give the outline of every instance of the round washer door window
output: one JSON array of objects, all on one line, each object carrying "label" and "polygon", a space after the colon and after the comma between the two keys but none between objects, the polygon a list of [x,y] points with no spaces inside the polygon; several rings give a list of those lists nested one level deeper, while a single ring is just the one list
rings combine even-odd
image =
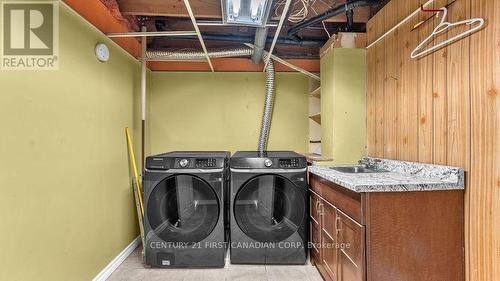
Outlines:
[{"label": "round washer door window", "polygon": [[147,215],[149,223],[156,235],[165,241],[172,242],[199,242],[208,237],[217,224],[220,208],[216,193],[208,183],[201,179],[195,176],[182,174],[169,177],[160,182],[154,189],[150,195],[147,207]]},{"label": "round washer door window", "polygon": [[306,215],[306,200],[304,196],[294,184],[289,180],[281,176],[275,175],[261,175],[253,178],[246,182],[240,189],[236,195],[234,203],[234,213],[235,219],[240,229],[251,238],[260,242],[278,242],[286,239],[298,230]]}]

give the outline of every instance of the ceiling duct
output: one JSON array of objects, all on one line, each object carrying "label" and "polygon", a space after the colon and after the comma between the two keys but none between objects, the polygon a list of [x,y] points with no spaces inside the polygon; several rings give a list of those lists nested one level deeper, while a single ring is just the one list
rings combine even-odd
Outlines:
[{"label": "ceiling duct", "polygon": [[[148,50],[146,53],[146,59],[149,61],[171,61],[175,60],[188,61],[192,60],[196,61],[200,60],[205,60],[207,55],[202,51],[197,51],[175,50]],[[246,56],[251,56],[254,50],[247,48],[238,48],[236,49],[223,49],[211,51],[207,53],[210,58],[239,57]]]},{"label": "ceiling duct", "polygon": [[252,57],[252,61],[253,63],[258,64],[261,62],[264,49],[267,40],[268,28],[266,27],[257,28],[255,35],[254,42],[254,47]]}]

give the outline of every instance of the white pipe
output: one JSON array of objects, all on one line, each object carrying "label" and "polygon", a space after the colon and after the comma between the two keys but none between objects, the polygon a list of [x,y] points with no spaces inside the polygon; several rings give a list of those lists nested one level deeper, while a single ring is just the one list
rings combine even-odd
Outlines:
[{"label": "white pipe", "polygon": [[[271,54],[272,55],[276,42],[278,38],[284,22],[288,13],[289,8],[291,3],[291,0],[286,0],[286,2],[276,30],[275,33],[269,52],[269,54]],[[267,63],[268,65],[270,58],[271,60],[271,56],[267,56],[267,58],[265,61],[265,63],[263,71],[266,71]]]},{"label": "white pipe", "polygon": [[[142,166],[144,171],[145,148],[145,132],[146,128],[145,124],[146,118],[146,60],[147,38],[142,36],[141,42],[142,50],[141,73],[141,152]],[[146,33],[146,28],[144,25],[141,30]]]},{"label": "white pipe", "polygon": [[[217,21],[197,21],[197,25],[200,26],[239,26],[235,24],[229,24]],[[263,27],[277,27],[278,24],[276,23],[268,23]]]},{"label": "white pipe", "polygon": [[[406,22],[411,18],[420,12],[421,8],[420,6],[418,9],[401,21],[396,25],[373,42],[366,47],[367,49],[371,47],[381,40],[389,34],[391,33],[399,27]],[[425,7],[432,3],[435,0],[429,0],[421,7]]]},{"label": "white pipe", "polygon": [[109,33],[105,35],[110,38],[123,37],[160,37],[166,36],[164,37],[177,36],[193,36],[198,34],[194,31],[161,31],[157,32],[133,32],[113,33]]},{"label": "white pipe", "polygon": [[213,66],[210,58],[200,31],[193,13],[192,9],[190,5],[189,0],[184,0],[184,3],[187,9],[188,13],[190,17],[194,27],[199,40],[203,50],[205,54],[205,56],[210,67],[212,72],[214,72],[214,68]]}]

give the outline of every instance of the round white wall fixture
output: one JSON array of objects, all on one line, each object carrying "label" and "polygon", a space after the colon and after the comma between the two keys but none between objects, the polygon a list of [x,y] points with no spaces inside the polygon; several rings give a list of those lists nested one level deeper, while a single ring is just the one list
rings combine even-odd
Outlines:
[{"label": "round white wall fixture", "polygon": [[98,43],[95,47],[95,54],[98,60],[102,62],[105,62],[109,60],[110,55],[108,47],[103,43]]}]

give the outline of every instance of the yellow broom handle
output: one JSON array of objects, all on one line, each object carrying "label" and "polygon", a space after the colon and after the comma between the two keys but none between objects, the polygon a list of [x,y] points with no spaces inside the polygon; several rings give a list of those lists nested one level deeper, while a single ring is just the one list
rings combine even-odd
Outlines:
[{"label": "yellow broom handle", "polygon": [[132,167],[134,175],[135,183],[137,187],[138,193],[139,202],[142,215],[143,217],[144,215],[144,211],[142,195],[142,188],[140,184],[139,177],[136,164],[135,156],[131,139],[128,127],[125,127],[125,132],[127,140],[128,148],[132,164]]}]

